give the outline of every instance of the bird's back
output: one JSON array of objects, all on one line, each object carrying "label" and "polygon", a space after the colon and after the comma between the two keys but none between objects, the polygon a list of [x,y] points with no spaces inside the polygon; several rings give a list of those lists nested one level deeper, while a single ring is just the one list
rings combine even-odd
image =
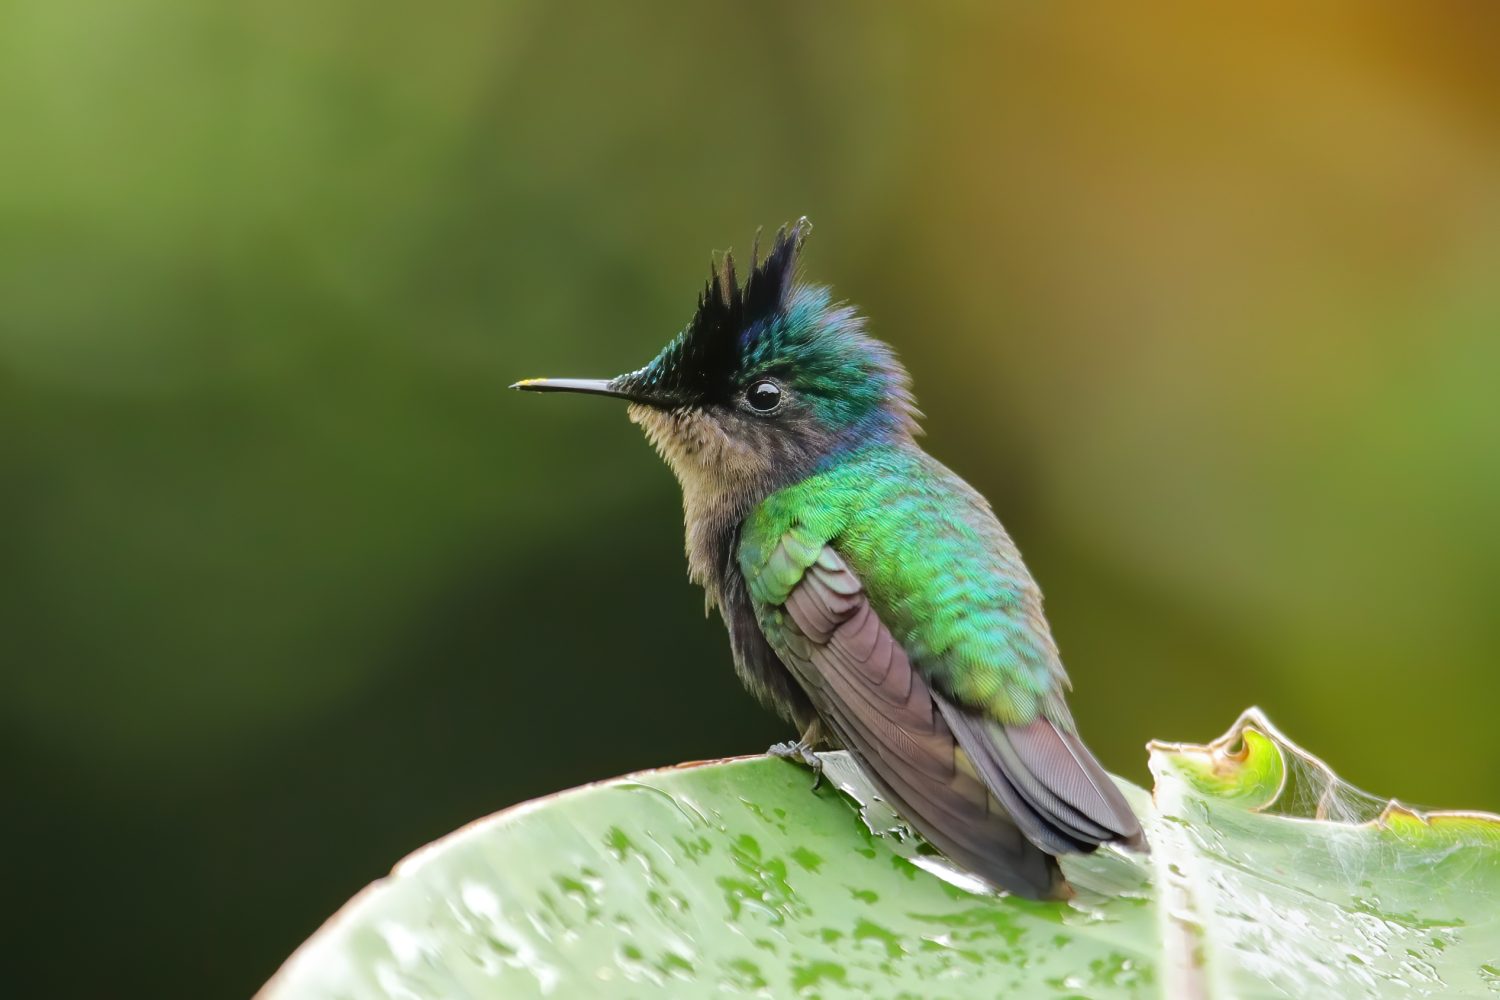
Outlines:
[{"label": "bird's back", "polygon": [[870,448],[765,499],[743,524],[738,557],[759,629],[822,718],[909,821],[954,860],[998,885],[1036,896],[1058,896],[1063,887],[1053,855],[1093,850],[1111,840],[1144,847],[1138,822],[1117,788],[1078,738],[1062,695],[1067,682],[1041,610],[1040,593],[987,503],[961,479],[911,444]]},{"label": "bird's back", "polygon": [[914,445],[889,445],[865,450],[765,500],[751,517],[748,536],[775,538],[796,522],[807,524],[833,544],[864,584],[877,613],[929,679],[967,704],[988,706],[1000,721],[1028,721],[1043,713],[1067,719],[1061,693],[1068,682],[1042,611],[1041,595],[1014,545],[982,496],[950,470]]}]

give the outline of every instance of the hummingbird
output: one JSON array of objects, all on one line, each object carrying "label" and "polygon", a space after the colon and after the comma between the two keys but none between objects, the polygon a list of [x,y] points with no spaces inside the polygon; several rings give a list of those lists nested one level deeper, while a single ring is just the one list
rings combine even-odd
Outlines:
[{"label": "hummingbird", "polygon": [[889,346],[871,336],[860,314],[799,274],[799,256],[811,226],[805,218],[780,229],[762,260],[757,236],[747,280],[740,284],[732,251],[715,261],[689,324],[645,367],[608,379],[541,378],[518,381],[513,389],[618,397],[676,476],[682,490],[688,571],[725,622],[735,668],[749,691],[802,733],[771,752],[816,766],[816,748],[845,748],[902,819],[948,859],[994,888],[1035,899],[1063,899],[1072,894],[1056,858],[1110,843],[1145,851],[1143,830],[1126,800],[1080,738],[1064,696],[1070,685],[1043,611],[1041,592],[984,496],[923,450],[909,376]]}]

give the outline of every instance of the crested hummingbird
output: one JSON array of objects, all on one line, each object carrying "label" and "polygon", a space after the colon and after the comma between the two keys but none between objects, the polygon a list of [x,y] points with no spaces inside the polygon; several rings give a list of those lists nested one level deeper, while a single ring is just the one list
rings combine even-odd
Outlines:
[{"label": "crested hummingbird", "polygon": [[1070,685],[1043,612],[1040,591],[985,498],[917,445],[918,423],[908,375],[888,346],[869,335],[859,314],[798,274],[798,257],[811,225],[804,219],[780,230],[764,260],[752,249],[750,273],[741,285],[731,252],[715,264],[688,325],[647,366],[611,379],[528,379],[512,386],[527,391],[584,393],[619,398],[681,482],[689,573],[725,621],[736,671],[752,693],[801,731],[801,739],[772,750],[813,764],[816,746],[844,747],[903,819],[950,860],[997,888],[1032,898],[1065,898],[1070,892],[1055,858],[1112,843],[1145,850],[1144,834],[1128,803],[1079,737],[1063,694]]}]

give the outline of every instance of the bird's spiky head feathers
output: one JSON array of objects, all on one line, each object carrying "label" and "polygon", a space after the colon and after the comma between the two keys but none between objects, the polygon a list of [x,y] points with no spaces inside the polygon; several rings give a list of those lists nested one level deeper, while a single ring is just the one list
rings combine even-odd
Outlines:
[{"label": "bird's spiky head feathers", "polygon": [[[862,321],[852,309],[832,303],[828,289],[798,282],[799,255],[812,226],[805,218],[778,231],[768,254],[760,260],[757,241],[748,278],[740,284],[733,255],[727,251],[713,267],[690,323],[645,367],[612,380],[612,386],[643,404],[661,409],[715,408],[787,426],[815,422],[821,430],[849,438],[915,431],[914,414],[907,376],[888,347],[865,334]],[[772,413],[747,404],[745,393],[769,380],[784,397]]]}]

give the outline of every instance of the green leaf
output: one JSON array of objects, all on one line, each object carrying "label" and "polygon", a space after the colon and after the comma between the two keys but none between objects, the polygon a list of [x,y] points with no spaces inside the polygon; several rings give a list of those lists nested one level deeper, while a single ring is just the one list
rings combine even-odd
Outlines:
[{"label": "green leaf", "polygon": [[[261,994],[267,1000],[348,997],[862,996],[1192,997],[1492,997],[1500,995],[1500,817],[1478,813],[1422,812],[1354,790],[1252,710],[1210,745],[1151,743],[1154,795],[1121,782],[1144,819],[1154,850],[1148,858],[1110,851],[1064,863],[1079,895],[1069,903],[1041,903],[965,891],[963,879],[901,828],[844,754],[824,754],[827,783],[815,793],[808,772],[783,761],[754,757],[650,771],[561,793],[498,813],[422,849],[353,900],[293,956]],[[857,819],[845,794],[862,806]]]}]

